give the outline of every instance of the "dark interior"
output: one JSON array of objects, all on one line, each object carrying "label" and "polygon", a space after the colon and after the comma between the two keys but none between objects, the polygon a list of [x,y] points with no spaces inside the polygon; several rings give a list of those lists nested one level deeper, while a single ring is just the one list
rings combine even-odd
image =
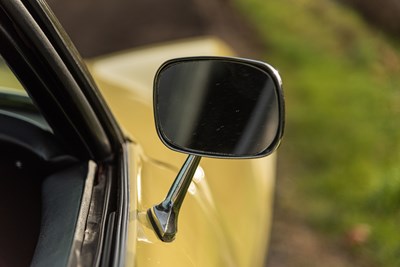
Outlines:
[{"label": "dark interior", "polygon": [[35,164],[39,163],[37,157],[28,151],[16,145],[5,142],[1,139],[0,144],[2,152],[0,156],[1,183],[0,192],[1,235],[0,242],[0,266],[28,266],[33,255],[40,229],[41,213],[41,204],[40,189],[43,178],[41,174],[41,170],[26,166],[22,166],[22,164]]},{"label": "dark interior", "polygon": [[28,119],[8,112],[0,111],[0,179],[1,183],[0,190],[0,266],[63,266],[67,264],[79,211],[87,170],[87,162],[81,162],[66,153],[54,135]]}]

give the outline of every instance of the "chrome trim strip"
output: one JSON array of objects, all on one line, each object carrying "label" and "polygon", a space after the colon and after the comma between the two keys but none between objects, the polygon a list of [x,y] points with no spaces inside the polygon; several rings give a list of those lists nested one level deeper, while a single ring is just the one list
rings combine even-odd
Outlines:
[{"label": "chrome trim strip", "polygon": [[97,166],[95,162],[89,160],[88,165],[88,171],[86,179],[80,208],[75,232],[74,236],[73,243],[70,253],[68,266],[79,266],[79,260],[83,243],[84,242],[86,225],[87,220],[92,196],[93,184],[96,173]]},{"label": "chrome trim strip", "polygon": [[120,179],[119,183],[120,197],[117,212],[117,225],[115,237],[116,238],[115,245],[115,251],[113,259],[111,266],[119,267],[123,267],[125,264],[126,249],[129,217],[129,155],[129,151],[128,143],[124,143],[122,147],[122,156],[119,163],[119,171]]}]

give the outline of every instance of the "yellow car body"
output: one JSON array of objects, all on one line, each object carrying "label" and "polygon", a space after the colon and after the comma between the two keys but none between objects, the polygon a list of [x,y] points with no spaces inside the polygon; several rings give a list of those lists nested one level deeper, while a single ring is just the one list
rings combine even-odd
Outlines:
[{"label": "yellow car body", "polygon": [[198,55],[216,55],[230,56],[234,54],[230,48],[219,40],[211,37],[204,37],[126,51],[90,60],[89,67],[108,105],[127,136],[131,139],[130,152],[130,199],[127,253],[125,265],[141,267],[164,266],[263,266],[267,252],[272,211],[276,161],[276,154],[265,158],[247,160],[203,159],[191,185],[180,214],[178,233],[175,241],[171,243],[163,243],[157,238],[146,216],[146,210],[164,198],[186,156],[167,149],[158,138],[153,117],[152,95],[154,74],[161,63],[171,58]]}]

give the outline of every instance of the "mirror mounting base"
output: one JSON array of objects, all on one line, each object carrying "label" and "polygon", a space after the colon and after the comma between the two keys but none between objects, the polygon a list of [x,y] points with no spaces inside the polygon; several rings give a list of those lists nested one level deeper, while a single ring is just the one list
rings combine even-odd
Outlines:
[{"label": "mirror mounting base", "polygon": [[201,159],[201,156],[189,155],[175,179],[164,201],[159,204],[154,206],[147,211],[148,217],[158,237],[164,242],[172,242],[175,238],[178,229],[178,218],[179,212],[193,177]]}]

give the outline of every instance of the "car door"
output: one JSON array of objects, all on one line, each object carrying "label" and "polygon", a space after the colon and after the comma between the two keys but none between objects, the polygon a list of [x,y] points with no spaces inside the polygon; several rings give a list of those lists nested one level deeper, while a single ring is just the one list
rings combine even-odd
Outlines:
[{"label": "car door", "polygon": [[[36,115],[48,125],[48,129],[42,129],[17,106],[3,112],[2,144],[12,146],[16,159],[23,158],[30,166],[36,158],[39,163],[30,167],[27,172],[40,169],[36,194],[41,204],[37,209],[40,214],[39,226],[35,229],[38,233],[33,242],[35,248],[30,260],[31,266],[120,266],[124,265],[128,203],[128,157],[127,142],[97,90],[74,48],[63,35],[46,4],[42,1],[34,1],[0,0],[0,54],[24,87],[28,96],[21,97],[40,111]],[[9,210],[22,209],[15,204],[24,201],[31,201],[28,194],[16,198]],[[3,92],[3,96],[10,98],[12,94]],[[21,244],[21,251],[26,248]],[[3,150],[2,156],[7,157]]]}]

